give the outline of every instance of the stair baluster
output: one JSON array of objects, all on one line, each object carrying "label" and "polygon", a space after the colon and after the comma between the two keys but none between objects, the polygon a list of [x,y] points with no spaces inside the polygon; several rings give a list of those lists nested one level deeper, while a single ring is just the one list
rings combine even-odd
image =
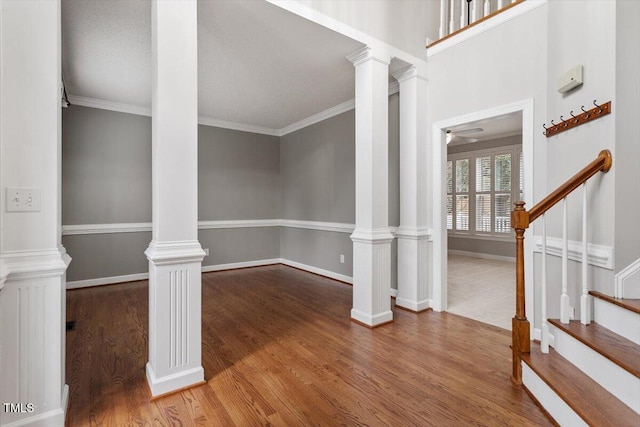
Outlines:
[{"label": "stair baluster", "polygon": [[549,352],[549,327],[547,321],[547,271],[546,267],[547,259],[547,248],[546,225],[546,214],[542,214],[542,243],[541,276],[541,315],[542,319],[541,330],[541,350],[544,354]]},{"label": "stair baluster", "polygon": [[567,202],[567,198],[564,196],[562,206],[563,210],[562,217],[562,225],[563,229],[562,242],[562,271],[561,282],[562,290],[560,304],[560,308],[561,312],[560,317],[562,323],[569,323],[570,317],[570,301],[568,293],[568,225]]},{"label": "stair baluster", "polygon": [[582,234],[582,257],[581,261],[582,277],[582,293],[580,301],[581,317],[581,323],[588,325],[591,321],[591,299],[589,294],[588,279],[588,252],[587,219],[588,212],[587,205],[588,207],[587,198],[587,184],[586,181],[583,185],[583,192],[582,207],[583,211]]}]

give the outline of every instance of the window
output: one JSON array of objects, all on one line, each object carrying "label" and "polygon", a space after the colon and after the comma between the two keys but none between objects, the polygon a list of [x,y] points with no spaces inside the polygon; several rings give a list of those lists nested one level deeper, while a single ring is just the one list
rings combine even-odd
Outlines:
[{"label": "window", "polygon": [[510,146],[493,149],[469,152],[450,155],[447,162],[447,228],[451,233],[481,236],[506,236],[511,234],[510,215],[514,202],[523,198],[522,152],[520,146]]}]

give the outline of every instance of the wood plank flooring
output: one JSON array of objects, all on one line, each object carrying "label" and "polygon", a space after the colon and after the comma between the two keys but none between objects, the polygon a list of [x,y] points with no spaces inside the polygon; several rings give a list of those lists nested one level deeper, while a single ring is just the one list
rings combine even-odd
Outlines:
[{"label": "wood plank flooring", "polygon": [[67,383],[71,386],[67,426],[260,426],[346,425],[351,426],[451,426],[472,425],[501,426],[552,425],[522,389],[510,383],[510,334],[505,330],[451,314],[428,312],[417,314],[394,309],[394,323],[372,330],[349,321],[352,287],[285,266],[274,266],[203,274],[202,338],[203,362],[207,384],[150,401],[144,370],[147,353],[148,286],[146,281],[69,291],[67,295],[67,320],[77,320],[76,329],[67,333]]}]

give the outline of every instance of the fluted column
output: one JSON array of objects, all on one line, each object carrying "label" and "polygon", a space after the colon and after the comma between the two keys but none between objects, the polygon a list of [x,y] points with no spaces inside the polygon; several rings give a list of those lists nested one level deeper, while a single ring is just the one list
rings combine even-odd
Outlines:
[{"label": "fluted column", "polygon": [[429,231],[427,227],[427,163],[427,136],[428,130],[427,121],[423,118],[427,117],[427,83],[423,69],[412,66],[394,74],[400,85],[400,226],[396,236],[398,240],[398,292],[395,304],[412,311],[420,312],[429,308],[428,289],[428,245]]},{"label": "fluted column", "polygon": [[356,178],[356,226],[351,238],[353,242],[353,275],[354,281],[352,319],[367,326],[374,327],[392,321],[393,317],[390,307],[391,243],[393,238],[388,229],[388,68],[391,57],[385,52],[366,47],[347,57],[356,68],[355,124],[356,154],[355,174]]},{"label": "fluted column", "polygon": [[197,2],[193,0],[176,1],[153,0],[152,7],[152,197],[153,239],[145,253],[149,261],[149,360],[146,367],[147,377],[151,392],[155,396],[202,383],[205,376],[201,364],[201,264],[204,253],[197,239],[197,197],[198,193],[197,156],[198,131],[197,126],[198,109],[197,72]]},{"label": "fluted column", "polygon": [[68,397],[68,388],[65,383],[65,273],[70,260],[61,244],[61,6],[59,0],[45,1],[3,1],[0,7],[0,153],[0,217],[0,396],[0,425],[63,426]]}]

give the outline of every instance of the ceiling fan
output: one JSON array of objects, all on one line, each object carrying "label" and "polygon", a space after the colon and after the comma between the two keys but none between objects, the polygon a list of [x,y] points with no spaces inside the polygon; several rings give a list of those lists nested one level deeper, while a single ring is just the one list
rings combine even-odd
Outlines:
[{"label": "ceiling fan", "polygon": [[465,137],[464,135],[474,134],[479,133],[484,131],[484,129],[479,127],[475,128],[465,129],[455,131],[451,129],[446,130],[447,138],[447,144],[452,143],[455,145],[460,144],[471,143],[479,141],[479,139],[474,137]]}]

